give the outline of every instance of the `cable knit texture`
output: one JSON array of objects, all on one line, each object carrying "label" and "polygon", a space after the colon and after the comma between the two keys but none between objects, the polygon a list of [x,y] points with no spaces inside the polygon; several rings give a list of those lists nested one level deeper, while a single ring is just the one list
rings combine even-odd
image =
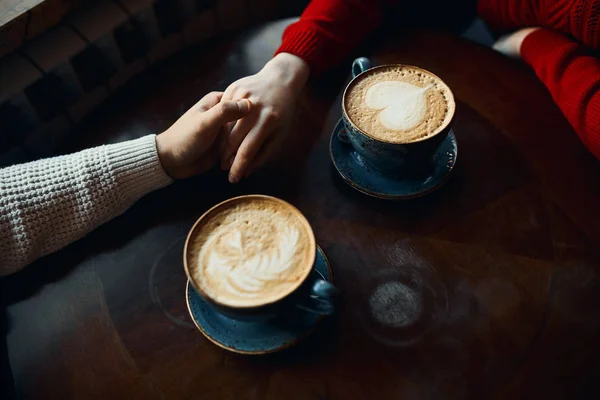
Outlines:
[{"label": "cable knit texture", "polygon": [[523,42],[521,52],[524,61],[531,65],[539,78],[546,86],[557,104],[576,132],[585,146],[600,160],[600,62],[591,52],[589,48],[578,43],[561,33],[546,29],[540,29],[527,36]]},{"label": "cable knit texture", "polygon": [[524,61],[532,67],[539,78],[544,84],[563,113],[584,144],[596,158],[600,160],[600,61],[594,51],[600,48],[600,0],[540,0],[534,1],[512,0],[479,0],[479,13],[489,24],[498,29],[509,29],[527,26],[541,26],[545,28],[536,31],[526,37],[521,47],[521,55]]},{"label": "cable knit texture", "polygon": [[10,274],[39,258],[55,251],[80,238],[98,226],[121,214],[142,196],[171,182],[171,178],[164,172],[157,155],[155,135],[150,135],[139,139],[90,149],[77,153],[9,167],[0,170],[0,275]]}]

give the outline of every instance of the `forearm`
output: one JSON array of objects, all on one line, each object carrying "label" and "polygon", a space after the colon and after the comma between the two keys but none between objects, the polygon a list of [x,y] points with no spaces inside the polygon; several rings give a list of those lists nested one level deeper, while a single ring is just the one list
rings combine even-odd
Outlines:
[{"label": "forearm", "polygon": [[282,38],[282,44],[275,54],[286,53],[295,55],[305,61],[310,68],[311,74],[317,75],[337,65],[382,22],[384,4],[388,2],[394,3],[397,1],[389,0],[313,0],[307,7],[301,16],[300,20],[287,28]]},{"label": "forearm", "polygon": [[143,138],[122,143],[94,148],[73,154],[10,167],[0,170],[0,275],[10,274],[42,256],[55,251],[82,237],[95,228],[122,213],[145,194],[169,184],[171,180],[162,168],[157,153],[154,134]]},{"label": "forearm", "polygon": [[587,48],[562,34],[545,29],[539,29],[526,37],[520,49],[523,60],[532,66],[540,80],[545,84],[553,98],[572,126],[588,149],[600,160],[600,60],[589,53]]}]

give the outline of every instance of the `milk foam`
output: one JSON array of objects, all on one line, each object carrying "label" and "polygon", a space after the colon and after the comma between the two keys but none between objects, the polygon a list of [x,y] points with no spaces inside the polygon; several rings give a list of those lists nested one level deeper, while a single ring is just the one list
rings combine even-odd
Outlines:
[{"label": "milk foam", "polygon": [[206,249],[211,249],[211,245],[223,239],[223,243],[219,246],[217,245],[207,252],[208,258],[204,267],[204,273],[218,279],[224,270],[228,272],[224,276],[224,290],[229,294],[246,298],[256,298],[268,284],[277,280],[288,272],[294,265],[299,236],[298,230],[292,227],[284,227],[276,240],[275,247],[268,249],[263,253],[251,253],[244,245],[245,240],[243,231],[237,230],[225,232],[221,235],[214,235],[206,244]]},{"label": "milk foam", "polygon": [[425,118],[427,107],[425,93],[432,85],[422,88],[406,82],[396,81],[383,81],[373,84],[367,91],[365,98],[365,104],[369,107],[376,110],[383,110],[379,115],[379,119],[382,125],[393,130],[408,130],[413,128],[420,124]]},{"label": "milk foam", "polygon": [[445,83],[427,71],[413,66],[394,65],[374,69],[363,74],[353,82],[346,92],[344,99],[344,104],[347,115],[356,126],[368,135],[384,141],[396,143],[407,143],[423,139],[438,133],[448,125],[454,114],[455,104],[452,93]]},{"label": "milk foam", "polygon": [[261,198],[257,200],[241,200],[208,216],[204,225],[200,227],[192,245],[193,250],[186,256],[196,283],[210,297],[220,303],[232,306],[251,306],[264,304],[274,301],[292,291],[302,282],[310,270],[314,259],[314,240],[310,228],[301,215],[290,206],[275,199]]}]

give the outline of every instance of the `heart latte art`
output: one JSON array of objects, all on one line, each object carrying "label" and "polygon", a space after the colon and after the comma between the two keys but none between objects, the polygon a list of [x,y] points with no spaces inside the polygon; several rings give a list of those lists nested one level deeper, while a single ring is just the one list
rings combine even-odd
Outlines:
[{"label": "heart latte art", "polygon": [[232,201],[211,211],[195,229],[195,234],[188,244],[187,261],[195,281],[207,296],[224,305],[251,307],[273,302],[293,291],[304,279],[312,267],[315,255],[314,240],[310,227],[302,215],[290,205],[280,200],[261,196],[249,196]]},{"label": "heart latte art", "polygon": [[368,89],[365,96],[365,103],[369,108],[382,111],[379,114],[379,120],[382,125],[391,130],[408,130],[413,128],[420,124],[424,119],[426,115],[427,106],[425,93],[432,85],[422,88],[405,82],[395,81],[386,81],[382,82],[377,82]]},{"label": "heart latte art", "polygon": [[417,67],[403,66],[390,66],[371,70],[361,75],[352,82],[345,95],[345,109],[351,121],[361,130],[374,138],[388,142],[399,143],[407,143],[424,139],[440,132],[450,121],[454,112],[455,105],[451,91],[441,80],[432,74]]}]

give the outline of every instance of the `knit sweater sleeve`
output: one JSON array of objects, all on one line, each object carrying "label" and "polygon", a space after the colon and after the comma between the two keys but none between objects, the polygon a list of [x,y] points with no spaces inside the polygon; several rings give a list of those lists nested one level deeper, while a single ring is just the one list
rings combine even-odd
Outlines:
[{"label": "knit sweater sleeve", "polygon": [[524,61],[532,66],[540,80],[544,83],[555,101],[581,139],[585,146],[600,160],[600,60],[590,53],[589,49],[560,33],[545,29],[539,29],[526,37],[521,47],[521,55]]},{"label": "knit sweater sleeve", "polygon": [[[521,27],[540,26],[544,24],[542,8],[547,2],[547,0],[539,0],[535,1],[527,0],[478,0],[477,7],[479,16],[494,30],[500,31],[513,29]],[[561,4],[565,2],[561,0]]]},{"label": "knit sweater sleeve", "polygon": [[154,134],[142,138],[121,143],[93,148],[77,153],[9,167],[0,170],[0,276],[12,273],[39,258],[55,251],[82,237],[95,228],[122,213],[141,197],[149,192],[169,184],[172,180],[163,170],[158,157]]},{"label": "knit sweater sleeve", "polygon": [[350,54],[351,50],[363,41],[367,35],[381,24],[383,17],[383,7],[387,0],[313,0],[302,14],[299,21],[290,25],[285,31],[282,38],[282,43],[276,54],[284,52],[293,54],[303,59],[308,64],[313,75],[318,75],[339,64],[344,58]]}]

